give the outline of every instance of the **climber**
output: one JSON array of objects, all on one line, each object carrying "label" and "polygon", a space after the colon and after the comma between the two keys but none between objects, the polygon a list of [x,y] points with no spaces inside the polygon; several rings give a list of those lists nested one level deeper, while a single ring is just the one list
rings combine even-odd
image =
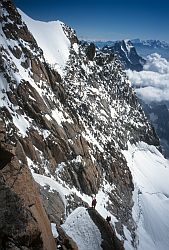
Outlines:
[{"label": "climber", "polygon": [[60,224],[61,226],[64,222],[63,218],[61,216],[60,220]]},{"label": "climber", "polygon": [[96,202],[96,197],[94,197],[92,201],[92,208],[94,208],[95,209],[97,201]]},{"label": "climber", "polygon": [[111,216],[107,216],[106,219],[106,220],[108,223],[109,224],[110,224],[111,218]]}]

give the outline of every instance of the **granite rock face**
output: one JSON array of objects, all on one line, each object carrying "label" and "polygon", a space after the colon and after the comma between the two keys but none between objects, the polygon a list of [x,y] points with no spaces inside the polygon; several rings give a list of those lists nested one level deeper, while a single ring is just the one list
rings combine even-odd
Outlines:
[{"label": "granite rock face", "polygon": [[0,179],[0,230],[1,234],[0,241],[0,249],[56,249],[55,243],[51,231],[50,225],[40,197],[39,190],[35,182],[27,165],[26,157],[22,147],[19,141],[15,141],[15,145],[8,144],[6,134],[5,127],[2,119],[0,128],[1,132],[0,151],[2,162],[1,160]]}]

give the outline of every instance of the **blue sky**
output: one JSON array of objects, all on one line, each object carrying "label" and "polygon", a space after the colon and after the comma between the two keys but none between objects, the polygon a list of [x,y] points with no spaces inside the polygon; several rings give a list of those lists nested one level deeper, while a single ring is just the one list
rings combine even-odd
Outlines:
[{"label": "blue sky", "polygon": [[22,10],[27,14],[34,19],[46,21],[55,20],[61,20],[76,30],[77,35],[85,39],[89,39],[114,40],[138,38],[145,39],[157,39],[167,41],[169,42],[169,0],[13,0],[16,6]]}]

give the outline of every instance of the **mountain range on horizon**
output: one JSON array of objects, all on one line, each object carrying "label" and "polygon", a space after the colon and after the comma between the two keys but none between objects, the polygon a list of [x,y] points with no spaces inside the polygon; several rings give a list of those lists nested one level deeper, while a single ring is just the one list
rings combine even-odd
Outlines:
[{"label": "mountain range on horizon", "polygon": [[133,44],[142,44],[148,46],[153,46],[157,48],[162,47],[168,48],[169,44],[169,42],[156,39],[142,39],[138,38],[132,39],[132,38],[130,39],[128,38],[120,40],[113,39],[111,40],[106,40],[106,39],[101,40],[97,39],[99,40],[86,39],[86,41],[83,37],[82,39],[79,40],[90,42],[88,43],[92,42],[99,46],[98,47],[102,48],[103,46],[107,45],[109,46],[114,45],[115,42],[123,41],[122,40],[127,42],[128,41],[130,40]]},{"label": "mountain range on horizon", "polygon": [[[80,41],[72,28],[60,21],[45,22],[34,20],[13,5],[12,0],[1,0],[0,6],[0,139],[0,250],[54,250],[58,249],[87,250],[137,250],[169,250],[169,244],[168,236],[169,230],[169,189],[168,185],[169,173],[169,161],[164,157],[159,138],[153,126],[147,117],[129,80],[121,60],[125,60],[127,67],[135,64],[140,75],[143,70],[145,62],[129,40],[116,45],[121,57],[108,49],[102,50],[96,48],[93,43],[84,43]],[[97,202],[95,210],[92,206],[94,196]],[[154,60],[161,60],[166,67],[166,61],[156,56]],[[107,216],[112,217],[110,222],[106,220]],[[157,118],[151,115],[152,120]]]},{"label": "mountain range on horizon", "polygon": [[[169,60],[169,43],[164,41],[150,39],[146,40],[142,40],[138,38],[136,39],[127,39],[122,41],[126,41],[126,42],[130,40],[132,44],[133,44],[139,55],[145,59],[146,59],[147,55],[149,55],[153,53],[157,53],[168,60]],[[103,47],[108,46],[114,46],[114,44],[120,42],[120,41],[116,40],[118,41],[112,40],[114,41],[101,41],[97,40],[95,41],[90,41],[88,42],[93,42],[96,46],[102,49]]]}]

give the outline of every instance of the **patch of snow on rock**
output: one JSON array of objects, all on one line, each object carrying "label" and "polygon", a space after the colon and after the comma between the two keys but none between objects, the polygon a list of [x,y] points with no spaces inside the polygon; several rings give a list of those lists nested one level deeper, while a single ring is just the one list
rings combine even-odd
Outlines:
[{"label": "patch of snow on rock", "polygon": [[88,213],[85,208],[81,207],[79,207],[73,211],[62,226],[62,227],[65,231],[77,244],[79,250],[100,250],[102,249],[101,244],[102,241],[100,232],[99,230],[90,217]]}]

